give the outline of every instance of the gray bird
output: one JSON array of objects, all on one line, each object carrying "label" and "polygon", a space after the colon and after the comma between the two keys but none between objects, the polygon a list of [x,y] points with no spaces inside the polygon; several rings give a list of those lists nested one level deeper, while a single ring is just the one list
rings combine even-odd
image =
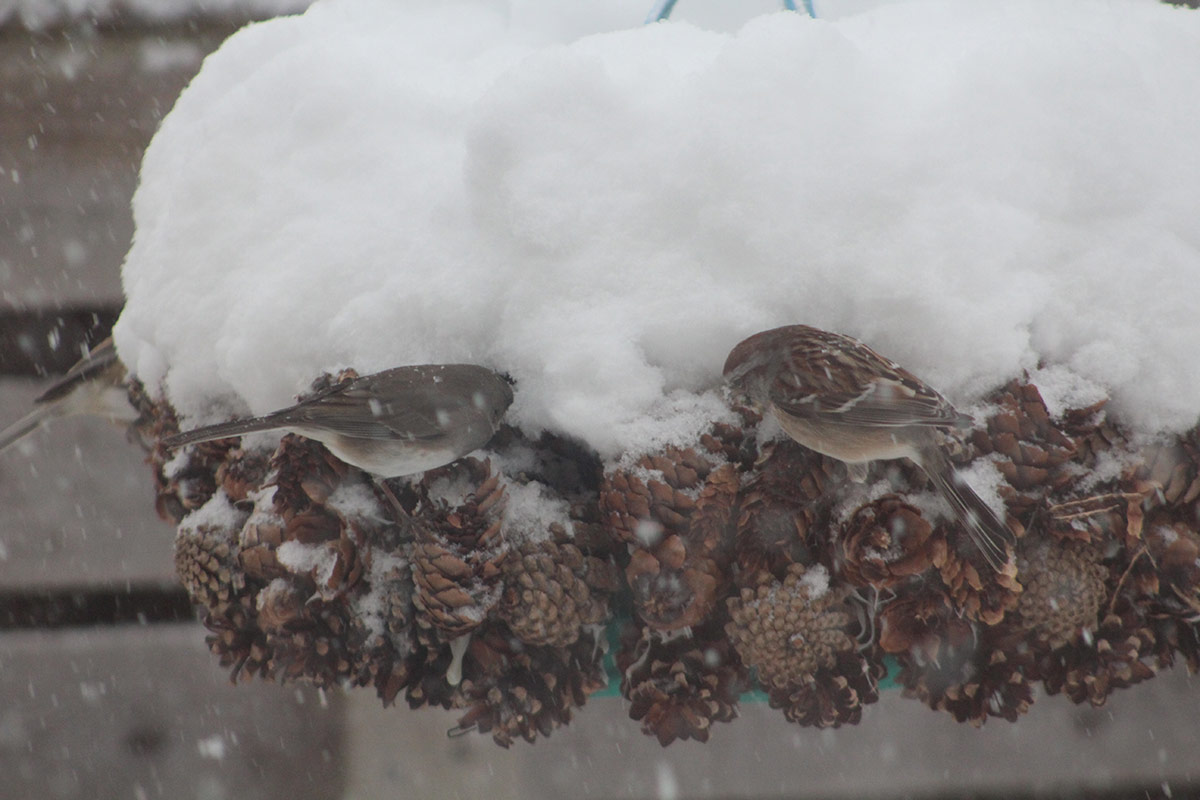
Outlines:
[{"label": "gray bird", "polygon": [[958,413],[944,397],[905,369],[852,338],[802,325],[792,325],[757,333],[732,348],[724,367],[725,380],[764,412],[773,414],[786,434],[803,446],[846,463],[855,479],[864,480],[869,461],[908,458],[920,467],[946,501],[992,568],[1001,571],[1008,560],[1006,546],[1016,542],[1012,531],[960,476],[942,446],[941,433],[969,424],[969,417]]},{"label": "gray bird", "polygon": [[408,365],[340,382],[294,405],[262,416],[201,427],[162,440],[167,448],[280,428],[322,442],[333,454],[345,462],[381,478],[405,476],[443,466],[486,444],[492,438],[514,397],[507,379],[484,367],[468,364]]},{"label": "gray bird", "polygon": [[139,415],[130,403],[125,385],[126,370],[118,359],[110,336],[100,343],[58,380],[34,400],[35,407],[30,413],[0,431],[0,453],[52,419],[76,415],[91,415],[104,417],[117,422],[134,422]]}]

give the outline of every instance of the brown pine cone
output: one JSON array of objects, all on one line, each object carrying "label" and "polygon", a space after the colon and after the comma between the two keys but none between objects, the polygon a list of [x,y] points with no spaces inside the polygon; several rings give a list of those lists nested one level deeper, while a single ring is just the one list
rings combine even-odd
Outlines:
[{"label": "brown pine cone", "polygon": [[588,695],[603,686],[602,650],[588,633],[568,647],[526,646],[517,644],[502,626],[493,626],[473,636],[461,686],[467,711],[451,734],[461,734],[473,730],[490,734],[497,744],[506,748],[519,738],[533,743],[539,735],[545,737],[571,720],[574,709],[583,707]]},{"label": "brown pine cone", "polygon": [[1040,678],[1049,694],[1063,693],[1076,703],[1090,702],[1095,707],[1101,707],[1114,690],[1131,686],[1154,677],[1155,671],[1149,660],[1156,645],[1151,623],[1145,619],[1143,610],[1121,595],[1112,609],[1106,609],[1097,628],[1091,635],[1089,641],[1079,642],[1039,655],[1032,675]]},{"label": "brown pine cone", "polygon": [[748,686],[746,672],[721,629],[720,618],[694,630],[689,634],[677,634],[665,637],[646,628],[638,629],[631,626],[623,640],[616,664],[623,674],[621,694],[631,702],[630,717],[641,722],[643,732],[656,737],[663,747],[678,739],[707,742],[714,722],[728,722],[737,716],[737,701],[742,690]]},{"label": "brown pine cone", "polygon": [[239,447],[229,450],[217,469],[215,478],[217,483],[234,503],[240,503],[246,500],[263,486],[270,468],[270,460],[265,453],[258,451],[247,451]]},{"label": "brown pine cone", "polygon": [[500,617],[525,644],[567,647],[578,639],[584,626],[601,624],[609,616],[608,599],[617,584],[615,568],[607,561],[587,556],[559,528],[542,541],[528,540],[515,547],[503,566],[504,589],[498,610]]},{"label": "brown pine cone", "polygon": [[[670,631],[698,625],[713,611],[728,579],[735,507],[740,482],[734,465],[726,464],[715,467],[692,450],[669,450],[665,455],[644,457],[643,468],[657,470],[663,478],[647,477],[645,481],[631,473],[617,473],[610,477],[608,498],[602,497],[602,505],[630,507],[630,502],[640,499],[642,494],[628,491],[630,487],[642,487],[653,498],[646,515],[635,523],[615,512],[611,517],[624,527],[616,532],[633,546],[625,576],[631,590],[636,611],[646,623],[657,630]],[[620,493],[614,487],[624,485],[628,490]],[[627,527],[632,524],[636,532],[630,534]]]},{"label": "brown pine cone", "polygon": [[976,429],[969,439],[979,455],[997,454],[996,465],[1008,484],[1001,490],[1010,512],[1024,518],[1037,507],[1041,499],[1047,495],[1064,491],[1078,478],[1078,471],[1068,467],[1068,463],[1075,455],[1075,444],[1051,418],[1036,386],[1013,380],[988,399],[1000,409],[989,417],[985,429]]},{"label": "brown pine cone", "polygon": [[793,562],[810,563],[815,559],[814,553],[827,543],[831,509],[837,500],[838,486],[845,481],[843,470],[836,462],[786,439],[772,442],[765,446],[741,492],[736,530],[736,560],[743,573],[762,571],[777,572]]},{"label": "brown pine cone", "polygon": [[791,564],[783,581],[776,581],[768,574],[762,575],[756,588],[742,588],[739,596],[727,600],[730,619],[725,626],[726,633],[745,666],[756,669],[760,683],[767,689],[790,687],[812,682],[814,674],[819,670],[832,668],[841,652],[855,652],[855,640],[846,632],[854,620],[845,603],[847,591],[829,588],[829,576],[823,567],[807,568],[800,564]]},{"label": "brown pine cone", "polygon": [[956,537],[956,531],[948,528],[948,522],[937,525],[931,540],[933,565],[938,569],[948,595],[956,607],[967,619],[980,621],[988,625],[996,625],[1003,620],[1006,612],[1016,608],[1022,587],[1017,577],[1015,564],[1011,561],[1001,570],[992,570],[981,564],[977,550],[966,537]]},{"label": "brown pine cone", "polygon": [[1042,539],[1034,542],[1023,541],[1017,559],[1018,573],[1025,589],[1019,597],[1016,610],[1020,629],[1044,641],[1052,649],[1078,640],[1082,632],[1094,629],[1098,625],[1101,606],[1108,596],[1107,581],[1110,572],[1101,563],[1100,549],[1093,544],[1070,540],[1058,541]]},{"label": "brown pine cone", "polygon": [[1033,696],[1029,676],[1033,659],[1020,645],[1023,632],[1004,626],[982,626],[978,624],[957,624],[948,620],[938,650],[938,660],[930,661],[914,657],[914,652],[897,656],[901,666],[897,680],[904,688],[905,696],[917,698],[932,709],[948,711],[958,722],[968,722],[978,728],[990,717],[998,717],[1013,722],[1033,704]]},{"label": "brown pine cone", "polygon": [[898,495],[888,494],[857,509],[842,527],[837,539],[842,558],[842,577],[855,586],[891,587],[925,571],[932,565],[933,547],[933,527],[922,515],[920,509],[903,501]]},{"label": "brown pine cone", "polygon": [[823,728],[837,728],[844,724],[859,724],[864,707],[879,700],[878,682],[888,671],[879,658],[867,658],[857,652],[843,650],[838,652],[831,667],[819,669],[807,682],[767,690],[770,707],[781,709],[788,720],[803,726]]},{"label": "brown pine cone", "polygon": [[281,682],[300,681],[323,687],[330,687],[352,677],[355,660],[349,635],[352,625],[347,607],[340,601],[329,603],[313,598],[314,587],[306,579],[292,580],[281,578],[275,580],[260,592],[257,599],[257,622],[266,635],[271,652],[270,671]]},{"label": "brown pine cone", "polygon": [[349,471],[349,467],[330,453],[320,442],[294,434],[287,434],[281,440],[270,460],[270,471],[266,479],[266,485],[275,487],[273,501],[276,511],[286,519],[307,510],[314,504],[323,505],[338,487]]},{"label": "brown pine cone", "polygon": [[174,557],[176,572],[193,602],[211,609],[220,609],[245,592],[245,577],[238,566],[238,537],[246,514],[235,509],[219,494],[208,505],[219,504],[224,507],[225,511],[200,512],[190,515],[177,529]]},{"label": "brown pine cone", "polygon": [[230,682],[248,681],[257,676],[272,678],[271,665],[272,651],[265,634],[256,623],[255,597],[244,595],[218,610],[210,610],[204,615],[203,624],[211,633],[205,639],[211,652],[218,656],[219,665],[230,668]]},{"label": "brown pine cone", "polygon": [[492,472],[490,462],[467,458],[445,467],[427,472],[420,482],[421,502],[412,520],[415,539],[412,557],[416,587],[414,599],[418,626],[433,638],[430,643],[446,642],[470,632],[483,623],[500,600],[502,566],[509,549],[501,530],[505,507],[504,488],[499,475]]}]

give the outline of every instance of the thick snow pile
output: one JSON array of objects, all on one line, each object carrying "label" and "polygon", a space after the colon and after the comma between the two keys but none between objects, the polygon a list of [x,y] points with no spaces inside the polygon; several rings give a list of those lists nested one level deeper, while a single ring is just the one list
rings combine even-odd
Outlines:
[{"label": "thick snow pile", "polygon": [[[680,22],[638,25],[648,3],[475,2],[469,3],[329,0],[298,16],[246,27],[214,54],[168,116],[146,155],[134,208],[137,232],[123,272],[129,303],[116,331],[121,357],[150,386],[162,384],[189,424],[288,405],[321,372],[351,366],[364,373],[406,363],[472,360],[510,373],[518,383],[511,419],[531,431],[549,429],[583,437],[608,457],[687,437],[717,414],[721,365],[730,347],[750,332],[799,321],[856,336],[896,359],[964,406],[1025,369],[1047,389],[1052,407],[1113,396],[1116,412],[1142,432],[1187,429],[1200,413],[1200,148],[1200,13],[1143,2],[897,3],[832,21],[784,11],[758,16],[731,33]],[[610,30],[619,14],[634,28]]]}]

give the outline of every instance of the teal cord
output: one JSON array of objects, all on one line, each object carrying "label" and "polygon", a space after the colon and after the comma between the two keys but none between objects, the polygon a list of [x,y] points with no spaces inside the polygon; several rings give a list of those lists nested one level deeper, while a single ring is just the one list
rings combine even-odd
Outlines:
[{"label": "teal cord", "polygon": [[[669,18],[677,0],[658,0],[646,16],[645,23],[648,24],[662,21]],[[816,15],[813,0],[802,0],[803,6],[809,17],[815,19]],[[786,10],[799,11],[795,0],[783,0],[783,6]]]}]

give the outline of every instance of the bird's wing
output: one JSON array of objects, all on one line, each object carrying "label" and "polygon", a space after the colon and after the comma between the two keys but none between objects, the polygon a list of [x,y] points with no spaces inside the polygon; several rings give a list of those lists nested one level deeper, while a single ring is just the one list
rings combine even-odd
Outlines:
[{"label": "bird's wing", "polygon": [[772,403],[785,412],[794,416],[832,423],[887,427],[927,426],[932,427],[950,427],[958,423],[960,416],[946,399],[914,375],[860,343],[855,347],[826,348],[815,344],[802,355],[809,367],[802,372],[784,369],[778,371],[771,382],[769,392]]}]

